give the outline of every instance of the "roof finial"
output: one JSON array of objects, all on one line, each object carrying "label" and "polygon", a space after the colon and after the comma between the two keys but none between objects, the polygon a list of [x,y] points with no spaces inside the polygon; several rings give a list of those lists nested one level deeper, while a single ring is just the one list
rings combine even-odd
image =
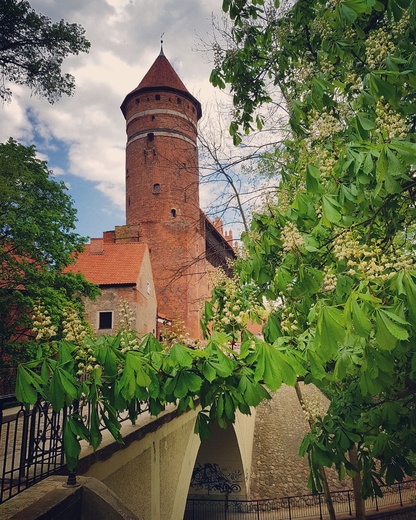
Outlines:
[{"label": "roof finial", "polygon": [[161,35],[161,39],[160,41],[161,45],[160,56],[164,56],[163,47],[163,41],[164,31]]}]

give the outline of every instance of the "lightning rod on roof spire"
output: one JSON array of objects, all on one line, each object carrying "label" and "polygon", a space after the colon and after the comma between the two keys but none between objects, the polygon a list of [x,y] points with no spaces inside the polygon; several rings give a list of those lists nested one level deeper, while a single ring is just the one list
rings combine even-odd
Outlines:
[{"label": "lightning rod on roof spire", "polygon": [[161,35],[161,41],[160,39],[161,46],[160,55],[162,56],[164,55],[163,48],[163,41],[164,31]]}]

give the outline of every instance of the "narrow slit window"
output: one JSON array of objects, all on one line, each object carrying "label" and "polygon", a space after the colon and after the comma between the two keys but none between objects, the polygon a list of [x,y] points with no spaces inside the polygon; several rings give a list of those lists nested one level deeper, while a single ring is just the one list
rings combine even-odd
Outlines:
[{"label": "narrow slit window", "polygon": [[157,183],[153,185],[153,191],[158,193],[159,191],[160,193],[160,185],[161,184]]},{"label": "narrow slit window", "polygon": [[151,142],[154,140],[154,134],[155,133],[151,132],[147,134],[147,139],[150,143]]},{"label": "narrow slit window", "polygon": [[177,215],[176,209],[171,209],[170,214],[171,217],[175,218]]}]

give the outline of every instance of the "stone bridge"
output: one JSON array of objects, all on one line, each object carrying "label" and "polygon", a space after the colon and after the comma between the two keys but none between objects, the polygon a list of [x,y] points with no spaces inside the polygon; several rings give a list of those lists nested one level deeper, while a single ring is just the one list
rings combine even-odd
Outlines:
[{"label": "stone bridge", "polygon": [[[249,416],[238,414],[234,425],[230,424],[226,430],[214,426],[210,438],[202,442],[194,432],[197,410],[178,415],[174,408],[168,409],[156,419],[149,416],[140,416],[135,426],[124,423],[122,432],[125,443],[121,448],[110,439],[105,439],[102,447],[95,454],[87,446],[82,453],[80,474],[100,480],[119,496],[125,505],[143,520],[178,520],[183,518],[187,498],[209,497],[224,499],[227,494],[230,499],[259,499],[302,494],[310,492],[306,486],[308,474],[307,462],[298,456],[298,450],[302,439],[308,427],[294,388],[283,386],[270,400],[263,403]],[[308,399],[323,398],[313,386],[301,384],[303,396]],[[330,479],[331,489],[342,489],[335,474]]]},{"label": "stone bridge", "polygon": [[197,410],[178,415],[175,409],[166,411],[156,419],[140,416],[136,426],[123,424],[123,433],[125,445],[121,448],[109,439],[105,439],[102,447],[94,454],[89,448],[85,448],[82,453],[80,468],[84,476],[98,478],[119,496],[124,504],[142,520],[177,520],[183,518],[187,498],[202,495],[215,495],[222,499],[227,493],[231,497],[245,499],[249,497],[255,418],[255,410],[251,416],[237,415],[236,422],[224,430],[214,426],[210,438],[202,443],[194,431]]}]

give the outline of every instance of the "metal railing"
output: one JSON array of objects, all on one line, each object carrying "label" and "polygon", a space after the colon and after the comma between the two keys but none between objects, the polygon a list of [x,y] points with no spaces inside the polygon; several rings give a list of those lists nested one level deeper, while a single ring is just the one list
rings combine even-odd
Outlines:
[{"label": "metal railing", "polygon": [[[0,396],[0,466],[1,472],[0,495],[0,504],[4,502],[43,479],[53,474],[62,474],[66,471],[63,446],[63,425],[67,414],[71,412],[71,407],[65,408],[58,412],[53,412],[51,404],[41,399],[33,406],[26,408],[17,402],[14,395]],[[138,414],[148,411],[148,403],[137,402],[137,410]],[[86,406],[78,410],[88,421],[90,416],[90,409]],[[118,416],[121,423],[128,419],[128,414]],[[106,429],[103,424],[101,430]]]},{"label": "metal railing", "polygon": [[[322,519],[329,518],[324,495],[308,495],[292,496],[274,499],[256,500],[230,500],[203,499],[195,498],[187,500],[184,520],[291,520],[314,517]],[[390,486],[382,486],[383,497],[377,497],[366,500],[366,509],[378,511],[388,506],[402,506],[410,503],[416,499],[416,480],[411,480],[399,483]],[[352,516],[355,512],[353,490],[331,492],[331,494],[336,514]]]}]

